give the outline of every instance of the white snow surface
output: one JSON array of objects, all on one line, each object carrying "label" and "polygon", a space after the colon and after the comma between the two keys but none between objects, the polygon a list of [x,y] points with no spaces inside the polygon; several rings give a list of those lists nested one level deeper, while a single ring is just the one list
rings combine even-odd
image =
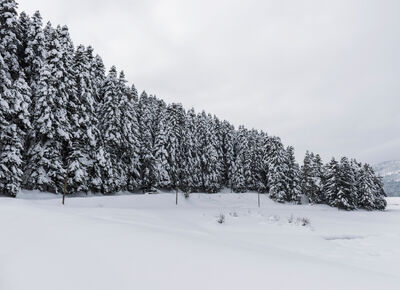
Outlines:
[{"label": "white snow surface", "polygon": [[[278,204],[261,195],[261,207],[257,208],[257,194],[192,194],[188,200],[179,195],[179,205],[175,206],[175,195],[170,193],[137,195],[97,196],[67,198],[65,206],[61,205],[61,196],[24,192],[15,199],[0,197],[0,290],[38,289],[43,290],[82,289],[86,290],[159,289],[167,290],[254,289],[363,289],[400,289],[400,198],[388,198],[388,209],[382,212],[355,211],[350,213],[326,206]],[[216,221],[221,214],[225,215],[225,222],[220,224]],[[303,227],[301,218],[309,218],[310,224]]]}]

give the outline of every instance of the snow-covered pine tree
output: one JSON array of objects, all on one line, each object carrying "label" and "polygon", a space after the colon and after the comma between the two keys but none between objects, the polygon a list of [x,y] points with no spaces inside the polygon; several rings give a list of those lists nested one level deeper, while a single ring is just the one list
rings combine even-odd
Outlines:
[{"label": "snow-covered pine tree", "polygon": [[33,139],[28,150],[28,158],[24,183],[27,188],[58,193],[62,191],[65,175],[65,161],[66,149],[70,141],[70,128],[67,116],[67,108],[70,95],[73,88],[73,81],[69,72],[71,63],[64,61],[69,58],[64,55],[66,53],[60,42],[61,35],[48,24],[46,27],[47,37],[47,54],[45,63],[41,69],[37,92],[37,99],[34,105],[33,116]]},{"label": "snow-covered pine tree", "polygon": [[222,186],[219,182],[220,170],[219,158],[218,153],[216,148],[217,140],[216,134],[212,130],[213,124],[213,120],[211,115],[207,115],[204,111],[200,114],[198,114],[197,134],[196,138],[198,139],[199,149],[200,164],[202,175],[202,190],[206,192],[213,193],[219,191]]},{"label": "snow-covered pine tree", "polygon": [[67,193],[84,192],[88,192],[88,163],[90,159],[80,142],[83,137],[82,123],[86,121],[82,119],[87,117],[85,112],[83,112],[83,102],[87,101],[82,99],[83,96],[78,94],[78,88],[82,90],[79,92],[87,95],[85,97],[90,99],[90,88],[79,87],[84,83],[76,84],[77,78],[74,63],[75,50],[67,26],[57,26],[57,39],[61,47],[61,52],[59,61],[63,64],[63,76],[62,81],[63,89],[67,96],[66,110],[68,122],[68,127],[69,139],[67,145],[63,148],[62,157],[69,176],[68,181],[68,188]]},{"label": "snow-covered pine tree", "polygon": [[193,108],[187,112],[186,117],[184,129],[183,142],[183,158],[182,175],[181,186],[182,190],[188,193],[198,191],[200,191],[202,187],[202,177],[200,157],[199,141],[197,138],[197,116]]},{"label": "snow-covered pine tree", "polygon": [[17,11],[17,3],[13,0],[0,0],[0,44],[2,57],[5,64],[8,70],[11,80],[14,81],[18,79],[21,71],[18,58],[18,50],[21,44],[19,38],[19,27]]},{"label": "snow-covered pine tree", "polygon": [[248,177],[247,187],[252,190],[259,191],[257,192],[263,193],[267,192],[267,184],[265,171],[263,159],[264,155],[264,146],[267,135],[263,132],[258,131],[253,129],[249,132],[250,136],[249,140],[250,160],[251,158],[250,166],[251,176],[250,180]]},{"label": "snow-covered pine tree", "polygon": [[38,10],[32,16],[29,29],[26,34],[26,46],[24,52],[24,57],[25,71],[29,86],[31,86],[37,83],[39,78],[39,73],[42,66],[44,62],[46,56],[45,37],[42,26],[42,18]]},{"label": "snow-covered pine tree", "polygon": [[16,81],[11,81],[11,73],[2,56],[4,49],[0,43],[0,194],[11,196],[15,196],[21,188],[22,177],[23,173],[23,159],[24,141],[27,130],[30,129],[30,125],[28,108],[30,101],[30,90],[25,81],[23,73],[21,73]]},{"label": "snow-covered pine tree", "polygon": [[137,105],[135,96],[132,93],[131,89],[126,86],[126,80],[122,71],[119,78],[119,83],[121,94],[121,100],[120,105],[122,112],[121,124],[123,137],[123,145],[121,149],[122,153],[121,159],[122,158],[127,176],[127,182],[126,189],[131,192],[139,189],[141,185],[140,174],[140,148],[141,150],[139,124],[137,112]]},{"label": "snow-covered pine tree", "polygon": [[325,165],[324,170],[323,186],[322,188],[323,194],[325,197],[325,202],[331,206],[335,206],[335,202],[337,198],[339,187],[338,189],[339,171],[340,171],[339,164],[333,157],[329,163]]},{"label": "snow-covered pine tree", "polygon": [[213,115],[212,120],[212,127],[211,129],[215,136],[215,143],[214,145],[217,152],[218,160],[217,158],[218,168],[217,174],[218,182],[222,188],[223,187],[225,183],[224,176],[224,159],[223,140],[222,123],[216,115]]},{"label": "snow-covered pine tree", "polygon": [[337,193],[333,200],[331,204],[336,207],[340,209],[351,210],[355,209],[357,205],[357,190],[355,186],[355,177],[349,161],[347,157],[342,157],[340,162],[339,169],[339,173],[337,181]]},{"label": "snow-covered pine tree", "polygon": [[369,210],[373,210],[375,207],[375,202],[374,181],[373,170],[369,165],[365,164],[364,166],[360,166],[357,171],[357,176],[356,178],[358,195],[357,204],[357,208],[363,208]]},{"label": "snow-covered pine tree", "polygon": [[244,192],[247,190],[246,185],[244,174],[244,167],[243,162],[239,155],[236,155],[236,157],[233,162],[231,170],[232,174],[231,179],[231,188],[234,192],[238,192],[239,193]]},{"label": "snow-covered pine tree", "polygon": [[10,196],[15,196],[21,188],[22,168],[22,158],[26,131],[29,127],[29,116],[27,108],[30,102],[30,90],[25,81],[23,72],[20,69],[18,57],[18,51],[20,44],[18,32],[19,27],[16,10],[17,6],[16,2],[11,0],[0,1],[0,194],[4,194]]},{"label": "snow-covered pine tree", "polygon": [[233,162],[234,162],[234,130],[235,132],[234,126],[229,123],[228,121],[224,120],[221,124],[221,147],[223,156],[222,165],[222,181],[223,186],[230,188],[232,183],[231,179]]},{"label": "snow-covered pine tree", "polygon": [[309,198],[310,202],[313,202],[312,198],[315,194],[314,193],[313,174],[313,170],[312,165],[313,160],[312,156],[308,150],[307,149],[304,159],[303,164],[301,167],[301,181],[302,193]]},{"label": "snow-covered pine tree", "polygon": [[373,176],[373,186],[375,195],[374,208],[374,209],[379,210],[383,210],[386,208],[387,204],[387,202],[385,198],[387,196],[383,188],[383,184],[382,179],[381,177],[376,175],[372,168],[370,167],[372,170],[371,169],[371,173]]},{"label": "snow-covered pine tree", "polygon": [[124,91],[121,88],[121,82],[124,81],[122,75],[122,80],[118,78],[115,66],[112,66],[102,88],[102,99],[103,101],[99,110],[99,129],[103,137],[104,157],[108,166],[103,168],[104,170],[102,174],[103,184],[103,192],[107,194],[126,189],[127,181],[127,169],[121,157],[124,153],[124,135],[122,122],[123,120],[122,103]]},{"label": "snow-covered pine tree", "polygon": [[251,159],[250,150],[248,142],[248,130],[243,127],[245,126],[239,126],[238,130],[235,137],[234,149],[235,155],[232,180],[232,190],[235,192],[244,192],[248,189],[248,185],[249,177],[251,174]]},{"label": "snow-covered pine tree", "polygon": [[95,151],[91,152],[93,157],[92,160],[92,171],[89,173],[90,179],[89,187],[90,191],[98,193],[104,193],[105,188],[103,182],[103,173],[106,172],[106,168],[110,167],[111,165],[108,155],[104,149],[104,143],[99,130],[97,129],[95,136],[98,136],[95,138],[96,142],[95,147]]},{"label": "snow-covered pine tree", "polygon": [[26,80],[28,84],[31,89],[32,94],[31,99],[31,104],[30,111],[32,112],[35,103],[37,98],[37,93],[40,76],[40,71],[44,63],[46,56],[46,48],[45,37],[42,26],[42,18],[39,12],[35,12],[30,21],[28,29],[25,33],[25,41],[24,50],[22,54],[21,60],[25,72]]},{"label": "snow-covered pine tree", "polygon": [[286,150],[287,154],[288,176],[287,174],[289,185],[289,189],[288,200],[291,201],[298,203],[300,202],[302,192],[301,187],[300,168],[298,164],[296,162],[294,154],[294,147],[290,146],[288,146]]},{"label": "snow-covered pine tree", "polygon": [[270,138],[270,153],[267,157],[266,163],[268,163],[268,181],[270,198],[276,201],[280,202],[284,202],[289,200],[289,192],[290,192],[288,176],[288,171],[289,171],[286,151],[278,137]]},{"label": "snow-covered pine tree", "polygon": [[258,186],[258,172],[259,168],[257,168],[258,148],[257,147],[258,131],[254,129],[253,129],[249,131],[248,132],[248,150],[247,148],[248,153],[247,153],[249,161],[249,169],[247,170],[246,183],[246,187],[250,190],[256,191]]},{"label": "snow-covered pine tree", "polygon": [[100,104],[102,100],[101,99],[102,94],[101,90],[103,86],[106,77],[105,72],[105,67],[103,62],[100,56],[98,55],[94,56],[93,53],[94,49],[90,46],[88,46],[86,50],[86,51],[90,65],[89,64],[90,73],[93,89],[93,94],[96,106]]},{"label": "snow-covered pine tree", "polygon": [[190,131],[189,126],[195,125],[191,122],[189,114],[191,110],[189,110],[186,115],[185,118],[182,131],[182,145],[181,174],[180,186],[181,190],[188,194],[194,191],[194,182],[192,177],[192,173],[190,171],[192,168],[192,164],[191,159],[194,158],[193,150],[194,148],[194,139],[193,141],[195,131]]},{"label": "snow-covered pine tree", "polygon": [[99,123],[98,116],[100,115],[101,105],[101,93],[105,79],[105,70],[103,62],[99,56],[93,56],[93,47],[89,46],[86,49],[86,53],[87,57],[92,91],[94,116],[93,120],[92,129],[93,138],[95,141],[94,150],[90,153],[92,165],[89,171],[89,189],[94,192],[104,192],[103,178],[102,177],[103,173],[106,172],[111,163],[107,152],[105,152],[103,139],[99,127]]},{"label": "snow-covered pine tree", "polygon": [[167,114],[165,106],[159,113],[159,122],[157,130],[155,137],[154,151],[155,165],[156,187],[161,188],[167,189],[171,189],[171,179],[169,174],[170,170],[169,166],[169,153],[167,149],[168,145],[168,141]]},{"label": "snow-covered pine tree", "polygon": [[180,182],[182,175],[182,171],[184,159],[183,144],[183,136],[185,120],[185,112],[183,109],[181,104],[177,104],[173,103],[167,107],[166,114],[166,120],[167,140],[166,147],[168,154],[168,174],[170,178],[171,186],[172,188],[177,190],[181,186]]},{"label": "snow-covered pine tree", "polygon": [[303,165],[301,168],[301,185],[303,194],[306,195],[311,203],[322,203],[324,199],[322,189],[322,178],[323,174],[322,169],[323,165],[320,157],[318,154],[314,155],[314,153],[307,151],[305,156]]},{"label": "snow-covered pine tree", "polygon": [[266,145],[269,141],[269,136],[264,132],[262,131],[258,133],[256,144],[256,147],[254,151],[253,159],[252,164],[252,170],[255,174],[256,186],[256,190],[260,193],[268,193],[268,178],[267,174],[268,170],[268,166],[265,163],[265,158],[266,149]]},{"label": "snow-covered pine tree", "polygon": [[93,154],[96,149],[96,129],[97,122],[95,114],[95,106],[92,80],[90,74],[90,63],[84,46],[78,46],[73,59],[73,67],[75,78],[76,93],[70,94],[68,115],[71,128],[71,141],[68,149],[69,179],[69,192],[87,192],[90,190],[91,178],[91,174],[93,171]]},{"label": "snow-covered pine tree", "polygon": [[134,84],[133,83],[129,91],[129,97],[136,105],[138,102],[138,92]]},{"label": "snow-covered pine tree", "polygon": [[153,154],[154,150],[154,142],[153,138],[154,134],[153,130],[154,112],[154,108],[152,108],[152,101],[145,91],[141,95],[139,101],[138,108],[139,106],[139,129],[141,142],[140,155],[140,161],[141,167],[140,171],[141,181],[141,186],[143,191],[149,191],[151,192],[155,190],[154,186],[156,185],[155,164],[155,159]]},{"label": "snow-covered pine tree", "polygon": [[19,63],[20,69],[21,67],[24,71],[26,66],[24,62],[25,54],[25,50],[27,46],[29,29],[30,30],[32,25],[30,17],[29,17],[24,11],[19,14],[18,22],[17,35],[19,43],[18,47],[17,48],[17,55]]},{"label": "snow-covered pine tree", "polygon": [[312,167],[313,177],[313,181],[315,189],[314,191],[313,202],[319,204],[319,203],[323,203],[325,198],[323,195],[322,189],[323,179],[323,163],[319,154],[315,154],[314,156],[312,153],[313,157]]},{"label": "snow-covered pine tree", "polygon": [[266,134],[264,134],[261,145],[262,146],[261,150],[262,160],[261,159],[262,164],[261,173],[262,179],[264,183],[265,191],[267,194],[269,191],[269,179],[268,181],[269,173],[269,156],[271,155],[272,151],[272,144],[275,137],[271,137]]}]

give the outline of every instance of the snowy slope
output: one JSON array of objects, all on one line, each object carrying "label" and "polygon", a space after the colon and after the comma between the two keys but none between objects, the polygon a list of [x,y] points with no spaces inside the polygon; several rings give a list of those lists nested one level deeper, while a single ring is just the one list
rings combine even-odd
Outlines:
[{"label": "snowy slope", "polygon": [[[384,212],[370,212],[362,211],[346,212],[324,206],[278,204],[261,195],[261,208],[257,208],[257,194],[193,194],[188,200],[180,199],[180,204],[175,206],[174,194],[165,193],[154,195],[134,195],[103,197],[71,198],[66,200],[66,206],[62,207],[60,199],[50,195],[41,195],[41,200],[30,199],[30,194],[21,195],[19,199],[0,198],[0,289],[10,290],[35,289],[45,290],[82,289],[119,289],[186,289],[319,289],[400,289],[400,249],[400,199],[389,198],[388,210]],[[310,218],[311,224],[305,227],[296,221],[298,217]],[[226,222],[222,224],[216,223],[217,215],[225,214]],[[293,223],[287,222],[293,214]]]},{"label": "snowy slope", "polygon": [[386,192],[388,196],[400,196],[400,160],[391,160],[393,161],[388,161],[377,164],[374,167],[374,169],[378,175],[382,176],[383,178],[385,192]]}]

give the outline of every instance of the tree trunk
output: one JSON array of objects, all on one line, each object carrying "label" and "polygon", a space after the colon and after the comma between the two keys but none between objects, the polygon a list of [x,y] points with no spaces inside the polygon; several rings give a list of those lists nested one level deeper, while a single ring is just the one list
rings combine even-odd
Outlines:
[{"label": "tree trunk", "polygon": [[69,170],[69,161],[68,161],[66,173],[64,184],[63,196],[62,201],[63,206],[65,203],[65,198],[67,187],[68,180]]}]

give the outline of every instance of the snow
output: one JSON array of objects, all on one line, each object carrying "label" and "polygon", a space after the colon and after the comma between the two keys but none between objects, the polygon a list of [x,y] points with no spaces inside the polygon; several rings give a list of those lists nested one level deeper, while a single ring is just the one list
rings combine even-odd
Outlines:
[{"label": "snow", "polygon": [[[257,195],[253,193],[239,194],[224,193],[218,194],[192,194],[189,199],[180,198],[178,206],[175,205],[175,195],[171,193],[136,195],[96,196],[67,198],[65,207],[61,205],[61,197],[50,194],[24,191],[16,199],[0,198],[0,289],[14,290],[19,289],[86,289],[242,289],[399,289],[400,285],[400,226],[400,198],[388,198],[388,208],[385,212],[343,211],[325,206],[278,204],[261,195],[261,207],[257,208]],[[220,224],[216,221],[222,213],[225,217],[225,222]],[[311,223],[303,227],[303,219],[308,219]]]}]

